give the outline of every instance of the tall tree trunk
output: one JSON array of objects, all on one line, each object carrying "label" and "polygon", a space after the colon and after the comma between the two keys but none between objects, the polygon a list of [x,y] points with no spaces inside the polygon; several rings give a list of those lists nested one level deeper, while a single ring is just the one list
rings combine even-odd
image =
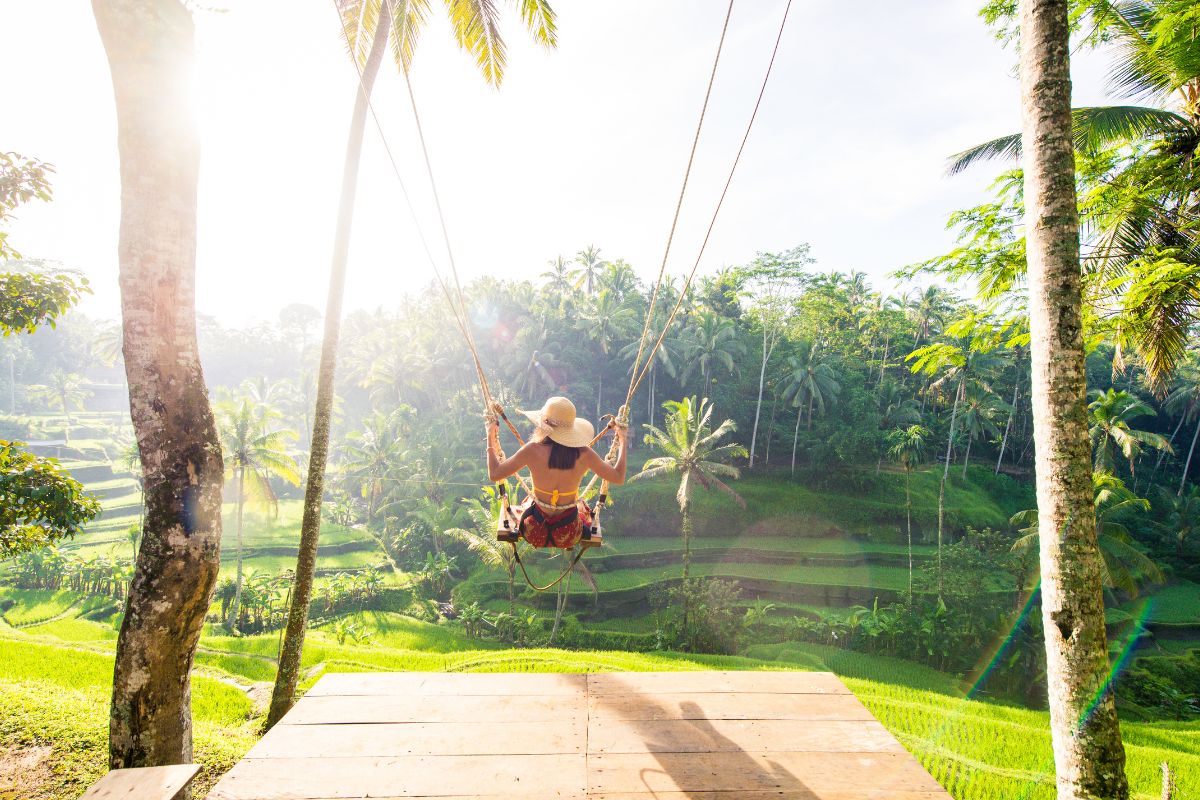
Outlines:
[{"label": "tall tree trunk", "polygon": [[1001,446],[995,469],[995,474],[999,474],[1013,420],[1017,412],[1017,405],[1019,397],[1019,385],[1020,371],[1018,367],[1017,374],[1017,378],[1015,383],[1012,403],[1002,438]]},{"label": "tall tree trunk", "polygon": [[796,424],[794,432],[793,446],[791,460],[791,474],[794,475],[795,469],[796,457],[798,438],[798,431],[799,431],[804,409],[803,404],[800,404],[798,407]]},{"label": "tall tree trunk", "polygon": [[937,547],[937,579],[938,593],[940,598],[943,584],[942,563],[942,552],[944,537],[944,526],[945,492],[951,460],[952,448],[956,426],[959,401],[965,389],[965,373],[955,391],[955,398],[952,408],[952,414],[944,462],[944,469],[939,488],[938,512]]},{"label": "tall tree trunk", "polygon": [[599,425],[599,421],[602,414],[601,398],[602,392],[602,384],[603,380],[602,369],[597,370],[598,383],[597,394],[596,417],[596,424]]},{"label": "tall tree trunk", "polygon": [[70,427],[72,422],[71,420],[68,399],[65,392],[60,394],[60,401],[62,405],[65,420],[64,427],[64,443],[69,444]]},{"label": "tall tree trunk", "polygon": [[[1188,411],[1185,410],[1168,440],[1168,444],[1173,448],[1174,442],[1177,436],[1188,416]],[[1154,469],[1151,474],[1149,483],[1153,483],[1168,451],[1167,449],[1161,449],[1157,458]]]},{"label": "tall tree trunk", "polygon": [[883,351],[883,356],[880,367],[880,373],[877,385],[877,389],[881,387],[884,379],[885,373],[886,363],[889,351],[890,340],[890,336],[886,336]]},{"label": "tall tree trunk", "polygon": [[219,569],[223,469],[220,447],[197,349],[194,292],[199,141],[192,119],[187,83],[194,60],[194,27],[188,10],[177,0],[93,0],[93,11],[110,66],[116,103],[122,203],[119,244],[124,361],[129,388],[131,418],[141,457],[146,500],[145,527],[117,646],[109,730],[110,766],[119,769],[193,761],[189,673]]},{"label": "tall tree trunk", "polygon": [[964,481],[967,479],[967,473],[971,448],[973,443],[973,437],[970,431],[968,431],[968,441],[963,464],[962,476]]},{"label": "tall tree trunk", "polygon": [[907,533],[908,577],[908,597],[911,602],[913,590],[913,554],[912,531],[912,512],[911,489],[911,467],[906,466],[905,470],[906,480],[906,511]]},{"label": "tall tree trunk", "polygon": [[1081,312],[1082,301],[1078,219],[1072,134],[1068,0],[1020,0],[1022,112],[1031,349],[1043,621],[1052,740],[1059,800],[1125,800],[1128,796],[1124,753],[1112,692],[1107,677],[1109,668],[1101,580],[1101,556],[1097,545],[1090,457]]},{"label": "tall tree trunk", "polygon": [[654,397],[656,381],[656,374],[657,370],[656,366],[652,366],[650,373],[650,382],[648,394],[649,403],[648,406],[648,424],[653,426],[654,422]]},{"label": "tall tree trunk", "polygon": [[238,470],[237,502],[236,517],[236,543],[237,547],[235,589],[230,618],[230,626],[234,631],[238,630],[238,622],[243,584],[243,522],[244,500],[244,466],[240,466]]},{"label": "tall tree trunk", "polygon": [[328,451],[337,353],[344,290],[360,160],[370,94],[386,49],[390,20],[389,3],[383,3],[355,102],[345,156],[343,180],[333,254],[317,387],[317,394],[301,530],[301,538],[289,614],[267,721],[271,727],[291,708],[297,684],[309,610],[318,544],[323,488]]},{"label": "tall tree trunk", "polygon": [[1179,487],[1177,493],[1178,498],[1182,496],[1186,480],[1190,469],[1190,465],[1195,449],[1198,437],[1200,437],[1200,424],[1197,424],[1196,430],[1193,437],[1183,471],[1181,477]]},{"label": "tall tree trunk", "polygon": [[772,404],[772,409],[767,428],[766,437],[766,441],[764,457],[764,464],[769,464],[769,459],[774,427],[778,404],[778,393],[775,393]]},{"label": "tall tree trunk", "polygon": [[751,446],[748,461],[748,467],[753,468],[755,461],[757,433],[765,381],[765,372],[771,349],[768,345],[769,341],[767,329],[764,324],[763,339],[763,355],[761,363],[754,422],[752,427]]},{"label": "tall tree trunk", "polygon": [[815,389],[811,394],[810,392],[809,401],[806,429],[811,432],[812,427],[815,398]]}]

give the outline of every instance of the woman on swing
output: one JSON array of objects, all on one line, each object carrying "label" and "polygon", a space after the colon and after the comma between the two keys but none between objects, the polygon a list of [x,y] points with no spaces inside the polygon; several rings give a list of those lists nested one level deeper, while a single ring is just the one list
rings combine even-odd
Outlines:
[{"label": "woman on swing", "polygon": [[551,397],[539,411],[521,411],[536,427],[531,439],[509,458],[500,461],[499,420],[492,414],[487,423],[488,446],[487,451],[489,481],[498,482],[514,475],[523,468],[530,469],[534,493],[511,512],[515,521],[514,528],[533,547],[572,548],[583,539],[590,539],[594,529],[592,511],[578,494],[583,475],[590,470],[603,480],[615,485],[623,485],[626,475],[627,427],[613,424],[620,448],[619,455],[615,465],[609,463],[590,447],[595,432],[592,424],[577,417],[574,404],[566,397]]}]

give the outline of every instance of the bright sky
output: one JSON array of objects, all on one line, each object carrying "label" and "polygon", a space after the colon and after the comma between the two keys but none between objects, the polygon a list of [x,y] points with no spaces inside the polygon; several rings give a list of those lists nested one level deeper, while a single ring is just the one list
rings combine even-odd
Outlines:
[{"label": "bright sky", "polygon": [[[718,0],[558,0],[560,45],[554,52],[535,47],[511,14],[505,29],[511,63],[500,91],[489,89],[438,18],[421,42],[413,77],[457,259],[463,276],[536,277],[551,258],[595,244],[606,258],[624,257],[648,280],[657,271],[726,4]],[[922,0],[918,3],[824,3],[795,0],[779,59],[752,137],[702,265],[705,272],[808,241],[820,269],[863,270],[882,288],[895,268],[945,252],[953,241],[943,225],[949,211],[980,201],[994,171],[986,167],[950,180],[942,174],[948,154],[1019,127],[1019,90],[1013,69],[1016,57],[993,40],[970,0]],[[237,326],[272,318],[288,302],[306,302],[323,309],[347,125],[356,84],[330,0],[212,0],[226,12],[200,11],[197,104],[202,132],[198,309]],[[53,259],[88,273],[97,294],[83,306],[90,313],[114,317],[118,309],[116,247],[119,206],[115,120],[108,69],[87,0],[0,0],[4,84],[0,147],[56,164],[55,201],[22,209],[9,240],[28,257]],[[690,267],[757,93],[785,0],[741,0],[736,6],[670,267],[676,273]],[[431,278],[430,267],[375,130],[368,127],[347,291],[347,309],[374,307]],[[402,83],[388,63],[374,101],[440,267],[446,264]],[[1075,104],[1100,102],[1104,64],[1096,55],[1082,55],[1075,62]]]}]

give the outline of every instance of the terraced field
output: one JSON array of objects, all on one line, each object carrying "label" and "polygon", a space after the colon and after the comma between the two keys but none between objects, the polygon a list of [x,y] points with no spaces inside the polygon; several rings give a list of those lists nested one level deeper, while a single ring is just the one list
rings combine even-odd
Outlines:
[{"label": "terraced field", "polygon": [[[369,612],[355,619],[371,636],[371,644],[339,644],[329,625],[312,631],[304,655],[304,686],[310,685],[325,671],[415,670],[576,672],[585,671],[733,669],[830,669],[841,676],[854,693],[958,800],[1051,800],[1055,793],[1046,713],[964,698],[957,679],[911,663],[807,644],[786,643],[751,647],[741,658],[673,653],[575,652],[547,649],[504,650],[492,643],[469,639],[456,627],[424,623],[395,613]],[[8,747],[31,753],[50,751],[48,770],[31,772],[40,783],[26,787],[28,798],[73,798],[104,770],[108,696],[114,642],[111,621],[69,615],[20,631],[0,622],[0,734]],[[197,660],[194,699],[198,759],[203,763],[202,790],[252,746],[263,708],[264,683],[273,677],[277,637],[270,635],[236,638],[205,634]],[[1167,761],[1179,776],[1178,797],[1200,795],[1200,723],[1126,722],[1122,726],[1128,754],[1128,771],[1136,800],[1159,797],[1159,764]],[[68,600],[4,593],[0,597],[17,602],[8,612],[26,620],[66,604]]]}]

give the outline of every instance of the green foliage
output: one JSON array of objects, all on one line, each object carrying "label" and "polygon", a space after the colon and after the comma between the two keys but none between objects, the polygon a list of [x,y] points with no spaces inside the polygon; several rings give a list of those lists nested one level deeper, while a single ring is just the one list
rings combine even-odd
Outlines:
[{"label": "green foliage", "polygon": [[96,499],[84,493],[83,486],[60,467],[57,461],[33,455],[22,449],[21,444],[0,440],[0,561],[18,553],[46,546],[64,538],[73,536],[100,513],[100,504]]},{"label": "green foliage", "polygon": [[[55,171],[52,165],[11,152],[0,152],[0,225],[6,223],[19,206],[34,200],[49,202],[52,196],[50,177]],[[7,240],[7,232],[0,230],[0,260],[20,258],[20,254],[14,250]],[[7,300],[0,300],[0,330],[5,325],[5,321],[14,319],[8,315]],[[7,298],[11,296],[0,282],[0,297]]]},{"label": "green foliage", "polygon": [[[39,326],[48,324],[53,327],[57,319],[78,302],[82,295],[92,293],[87,280],[84,276],[68,272],[23,271],[0,273],[0,330],[5,336],[16,333],[33,333]],[[4,233],[0,230],[0,256],[4,255]]]}]

